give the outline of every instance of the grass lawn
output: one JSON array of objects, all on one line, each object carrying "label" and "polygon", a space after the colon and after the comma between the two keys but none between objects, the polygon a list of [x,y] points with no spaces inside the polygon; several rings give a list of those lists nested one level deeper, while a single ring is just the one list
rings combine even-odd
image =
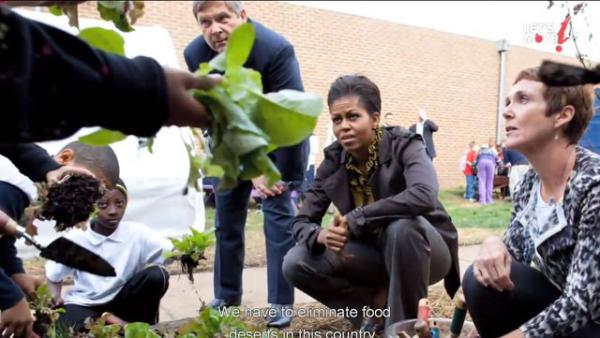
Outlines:
[{"label": "grass lawn", "polygon": [[477,203],[468,202],[463,199],[463,194],[464,190],[457,188],[440,192],[440,200],[452,218],[454,223],[457,228],[505,229],[509,223],[512,204],[509,202],[501,200],[494,200],[494,204],[481,206]]}]

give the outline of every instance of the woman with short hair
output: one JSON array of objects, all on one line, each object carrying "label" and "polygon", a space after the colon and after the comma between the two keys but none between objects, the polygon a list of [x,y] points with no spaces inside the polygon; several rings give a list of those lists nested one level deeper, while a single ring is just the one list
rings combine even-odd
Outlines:
[{"label": "woman with short hair", "polygon": [[514,82],[507,101],[504,113],[507,134],[506,147],[520,152],[526,156],[532,167],[519,182],[514,191],[511,224],[502,239],[490,237],[483,242],[479,256],[464,275],[463,287],[469,311],[482,338],[497,337],[600,337],[600,248],[598,244],[600,233],[600,156],[577,145],[593,114],[591,90],[584,86],[561,87],[546,87],[539,79],[537,68],[523,70]]},{"label": "woman with short hair", "polygon": [[[448,215],[438,200],[438,183],[435,171],[425,149],[421,136],[400,127],[380,127],[381,101],[379,88],[365,76],[350,75],[338,78],[331,86],[328,97],[328,104],[336,142],[324,150],[324,160],[319,166],[316,177],[294,222],[293,233],[298,245],[290,250],[284,260],[284,274],[290,283],[333,309],[355,309],[357,315],[349,318],[357,329],[361,324],[364,306],[376,309],[389,308],[388,325],[397,321],[416,317],[419,299],[427,296],[428,286],[444,278],[447,292],[452,296],[459,286],[457,232]],[[322,228],[321,224],[331,202],[340,213],[329,228]],[[362,330],[377,331],[382,328],[383,318],[372,318],[363,323]]]}]

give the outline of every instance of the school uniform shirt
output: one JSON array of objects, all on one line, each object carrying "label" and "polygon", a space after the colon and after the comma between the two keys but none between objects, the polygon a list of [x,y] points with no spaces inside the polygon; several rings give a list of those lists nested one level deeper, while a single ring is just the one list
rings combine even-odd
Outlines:
[{"label": "school uniform shirt", "polygon": [[164,251],[171,250],[172,246],[170,242],[142,224],[128,221],[120,222],[117,229],[109,236],[104,236],[92,230],[90,225],[87,230],[74,229],[67,233],[65,237],[94,252],[108,261],[115,268],[116,276],[112,277],[104,277],[77,270],[52,261],[46,262],[46,275],[48,280],[57,283],[62,282],[64,278],[70,275],[74,276],[74,286],[66,292],[63,298],[65,303],[86,306],[100,305],[110,302],[118,293],[129,279],[149,264],[162,264],[164,260],[162,255]]},{"label": "school uniform shirt", "polygon": [[516,187],[513,199],[514,206],[511,216],[511,224],[504,236],[504,242],[513,258],[520,262],[533,265],[543,273],[550,282],[562,291],[562,295],[545,309],[520,327],[526,337],[557,337],[566,336],[585,326],[591,321],[600,323],[600,247],[598,243],[600,236],[600,156],[577,146],[575,165],[567,184],[563,199],[557,202],[545,203],[540,197],[540,178],[534,170],[530,169]]}]

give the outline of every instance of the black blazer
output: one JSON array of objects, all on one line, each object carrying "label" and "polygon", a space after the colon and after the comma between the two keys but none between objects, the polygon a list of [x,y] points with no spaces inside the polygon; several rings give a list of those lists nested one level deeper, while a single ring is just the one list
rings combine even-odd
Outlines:
[{"label": "black blazer", "polygon": [[458,256],[458,235],[450,217],[438,199],[439,188],[436,174],[431,161],[427,156],[421,136],[400,127],[385,127],[379,148],[379,166],[371,179],[370,184],[373,190],[375,202],[363,207],[355,208],[348,180],[348,174],[345,164],[347,154],[337,141],[324,150],[325,158],[317,170],[317,176],[311,188],[307,191],[305,200],[293,223],[293,234],[296,241],[306,245],[311,253],[315,254],[325,249],[316,241],[323,217],[331,202],[347,218],[350,230],[354,236],[358,236],[372,228],[384,226],[400,218],[422,216],[428,220],[440,234],[450,250],[453,265],[445,279],[445,286],[449,295],[453,296],[460,284],[460,276]]},{"label": "black blazer", "polygon": [[[438,125],[429,119],[425,121],[423,128],[423,137],[427,152],[432,159],[436,157],[436,153],[435,146],[433,140],[433,132],[438,132]],[[416,133],[416,124],[413,124],[409,129],[411,132]]]},{"label": "black blazer", "polygon": [[[304,90],[298,62],[292,45],[281,35],[269,29],[256,21],[248,20],[255,28],[256,37],[252,50],[244,67],[251,68],[262,74],[263,93],[275,92],[283,89]],[[280,148],[272,152],[269,155],[281,173],[284,181],[302,181],[308,159],[303,149],[308,138],[297,145]],[[201,63],[210,61],[217,53],[210,48],[202,36],[198,36],[184,49],[184,57],[189,70],[195,72]]]}]

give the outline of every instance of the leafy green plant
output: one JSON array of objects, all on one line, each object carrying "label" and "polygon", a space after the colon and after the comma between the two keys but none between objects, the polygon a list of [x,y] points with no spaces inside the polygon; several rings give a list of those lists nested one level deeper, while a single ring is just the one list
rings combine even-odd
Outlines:
[{"label": "leafy green plant", "polygon": [[181,239],[173,238],[170,239],[173,246],[173,250],[163,254],[164,259],[176,259],[180,260],[182,266],[182,270],[188,274],[188,278],[193,282],[193,269],[197,266],[200,259],[207,259],[204,255],[205,249],[214,244],[214,228],[206,231],[202,232],[190,227],[191,233],[182,237]]},{"label": "leafy green plant", "polygon": [[[203,76],[215,71],[224,72],[223,81],[219,85],[207,91],[194,89],[193,94],[196,99],[210,108],[213,122],[212,135],[213,147],[211,151],[207,144],[202,144],[202,153],[196,154],[193,144],[185,143],[190,159],[190,173],[188,179],[188,184],[197,188],[201,170],[205,175],[221,177],[219,189],[233,188],[239,180],[246,180],[263,175],[267,178],[269,184],[274,184],[282,178],[279,172],[267,154],[278,148],[297,144],[309,136],[317,123],[318,117],[322,110],[322,98],[315,94],[286,89],[275,93],[263,94],[262,79],[260,72],[243,67],[252,49],[255,38],[254,25],[244,24],[237,27],[231,34],[226,51],[207,63],[202,63],[197,72],[197,76]],[[90,28],[80,32],[79,36],[92,45],[105,51],[122,55],[124,51],[124,42],[117,33],[99,28]],[[80,138],[81,142],[101,146],[122,140],[127,136],[117,131],[101,129],[95,132]],[[98,1],[98,6],[108,1]]]},{"label": "leafy green plant", "polygon": [[138,322],[133,323],[125,324],[125,330],[124,338],[158,338],[162,337],[152,330],[149,324]]},{"label": "leafy green plant", "polygon": [[239,179],[247,180],[263,174],[271,185],[282,179],[280,173],[267,155],[277,148],[297,144],[310,135],[316,124],[322,109],[322,98],[315,94],[286,89],[275,93],[263,94],[261,74],[254,70],[243,67],[252,49],[256,37],[253,24],[242,24],[233,31],[229,39],[227,49],[209,62],[200,64],[196,75],[203,76],[215,71],[224,72],[223,81],[217,86],[208,91],[200,90],[193,90],[196,99],[209,107],[212,114],[212,153],[205,145],[206,158],[202,165],[216,165],[222,168],[223,174],[219,188],[224,189],[234,187]]},{"label": "leafy green plant", "polygon": [[220,338],[229,337],[236,331],[242,331],[246,330],[246,327],[240,319],[229,313],[221,313],[217,310],[210,307],[204,307],[197,318],[179,328],[177,338],[194,338],[198,337],[207,338]]},{"label": "leafy green plant", "polygon": [[121,334],[122,328],[120,325],[114,324],[107,325],[105,317],[101,317],[95,320],[86,319],[85,325],[88,330],[88,333],[82,337],[107,338],[116,338],[121,337],[120,332]]},{"label": "leafy green plant", "polygon": [[[97,9],[102,19],[106,21],[112,21],[116,28],[125,32],[129,32],[135,30],[132,26],[144,13],[145,1],[97,1]],[[65,14],[69,19],[69,24],[75,27],[79,27],[78,16],[78,4],[65,2],[65,3],[58,5],[49,7],[49,13],[59,16]]]},{"label": "leafy green plant", "polygon": [[100,15],[104,20],[113,22],[118,29],[125,32],[129,32],[135,30],[132,26],[137,20],[137,19],[143,15],[144,3],[143,1],[97,1],[97,8]]},{"label": "leafy green plant", "polygon": [[54,308],[52,299],[52,295],[49,290],[48,285],[45,283],[36,289],[35,293],[28,298],[30,309],[34,311],[34,315],[36,318],[34,325],[34,330],[38,335],[50,338],[58,338],[56,322],[58,321],[60,314],[64,312],[64,308]]}]

